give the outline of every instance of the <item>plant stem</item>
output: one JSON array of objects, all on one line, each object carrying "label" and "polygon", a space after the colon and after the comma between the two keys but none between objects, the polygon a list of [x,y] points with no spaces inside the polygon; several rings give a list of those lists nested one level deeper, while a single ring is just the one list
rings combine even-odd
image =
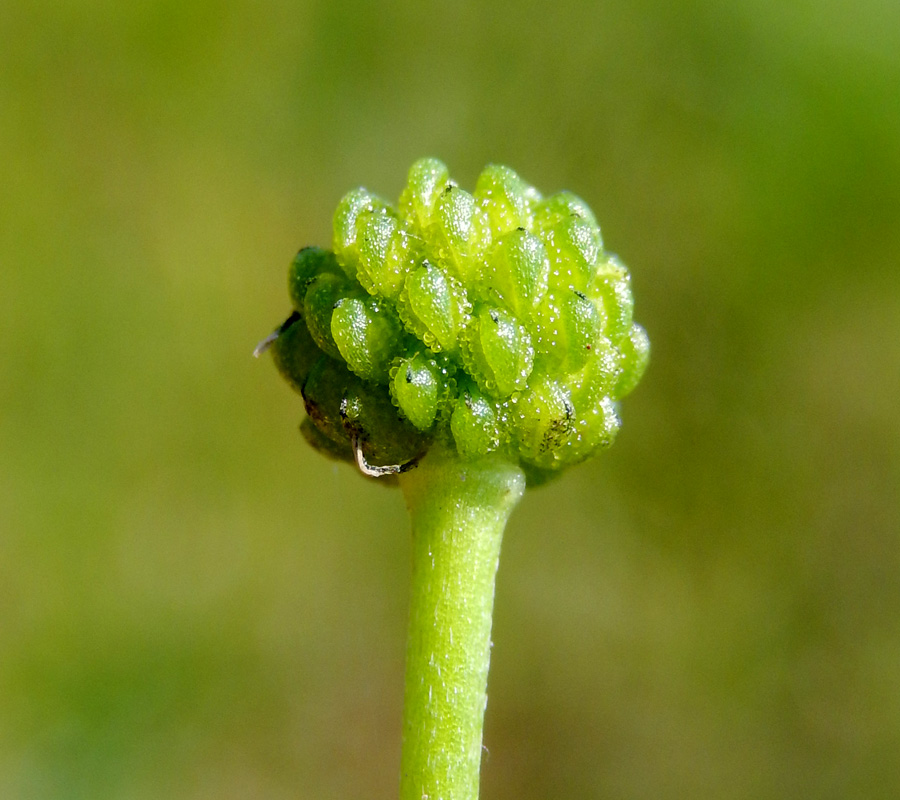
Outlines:
[{"label": "plant stem", "polygon": [[508,517],[524,492],[525,480],[520,468],[496,456],[465,462],[454,453],[436,445],[415,469],[399,477],[412,520],[412,581],[407,649],[400,800],[477,800],[478,794],[495,579],[503,533]]}]

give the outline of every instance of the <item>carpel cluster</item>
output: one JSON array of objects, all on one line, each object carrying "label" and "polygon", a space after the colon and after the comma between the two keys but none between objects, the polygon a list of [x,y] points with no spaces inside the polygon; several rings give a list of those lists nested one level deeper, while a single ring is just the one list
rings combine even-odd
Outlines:
[{"label": "carpel cluster", "polygon": [[479,176],[473,194],[457,186],[440,160],[425,158],[414,163],[397,207],[360,187],[346,194],[335,211],[333,250],[310,247],[300,250],[289,268],[289,290],[294,312],[268,341],[280,372],[303,397],[307,414],[302,429],[309,442],[326,454],[357,463],[366,474],[379,475],[403,470],[416,462],[437,440],[468,460],[496,453],[521,465],[531,483],[539,483],[611,444],[621,424],[616,403],[636,386],[646,366],[650,350],[646,332],[632,320],[633,303],[628,269],[603,248],[600,231],[591,209],[573,193],[561,192],[544,197],[509,168],[491,164]]}]

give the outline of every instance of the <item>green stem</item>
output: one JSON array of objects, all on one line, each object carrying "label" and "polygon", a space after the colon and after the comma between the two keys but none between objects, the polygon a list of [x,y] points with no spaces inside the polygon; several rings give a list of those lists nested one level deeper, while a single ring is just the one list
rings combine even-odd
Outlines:
[{"label": "green stem", "polygon": [[415,469],[399,477],[411,516],[413,555],[405,689],[400,800],[477,800],[478,794],[495,579],[503,533],[507,519],[524,492],[525,480],[520,468],[497,457],[466,462],[444,448],[434,447]]}]

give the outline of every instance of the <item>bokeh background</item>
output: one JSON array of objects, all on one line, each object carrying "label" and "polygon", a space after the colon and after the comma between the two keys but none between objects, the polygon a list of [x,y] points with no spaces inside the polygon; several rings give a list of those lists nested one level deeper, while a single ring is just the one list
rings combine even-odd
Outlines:
[{"label": "bokeh background", "polygon": [[518,2],[137,2],[5,0],[0,12],[0,798],[32,799],[393,798],[397,787],[409,535],[401,497],[311,453],[298,435],[301,402],[252,349],[287,313],[286,268],[298,246],[330,241],[330,214],[343,192],[360,184],[395,198],[415,157],[437,154],[468,188],[486,162],[508,163],[545,192],[569,187],[595,208],[607,243],[633,269],[636,312],[655,346],[651,369],[624,408],[624,428],[613,450],[526,498],[510,522],[499,578],[482,794],[486,798],[813,798],[900,797],[900,285],[900,6],[893,0]]}]

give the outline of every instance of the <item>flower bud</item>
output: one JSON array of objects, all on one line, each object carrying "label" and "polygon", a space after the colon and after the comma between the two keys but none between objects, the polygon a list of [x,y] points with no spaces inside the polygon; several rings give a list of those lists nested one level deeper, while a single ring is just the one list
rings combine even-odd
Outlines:
[{"label": "flower bud", "polygon": [[509,168],[490,164],[479,176],[473,195],[454,184],[444,163],[428,157],[413,163],[396,209],[364,188],[353,190],[343,197],[333,217],[333,251],[309,246],[297,253],[289,269],[289,294],[295,311],[257,350],[270,346],[277,368],[303,397],[308,417],[302,429],[307,440],[322,453],[357,463],[365,474],[377,476],[410,468],[436,439],[463,459],[500,456],[521,465],[530,483],[541,482],[610,445],[620,426],[618,401],[635,388],[648,363],[650,347],[646,331],[634,322],[630,273],[616,257],[605,253],[598,222],[584,200],[567,191],[543,197]]}]

